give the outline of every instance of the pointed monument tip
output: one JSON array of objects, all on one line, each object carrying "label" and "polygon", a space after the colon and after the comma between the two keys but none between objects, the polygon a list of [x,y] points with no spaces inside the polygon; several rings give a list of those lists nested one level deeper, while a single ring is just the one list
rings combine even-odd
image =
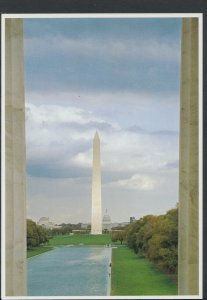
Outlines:
[{"label": "pointed monument tip", "polygon": [[98,138],[99,140],[99,135],[97,129],[94,136],[94,138]]}]

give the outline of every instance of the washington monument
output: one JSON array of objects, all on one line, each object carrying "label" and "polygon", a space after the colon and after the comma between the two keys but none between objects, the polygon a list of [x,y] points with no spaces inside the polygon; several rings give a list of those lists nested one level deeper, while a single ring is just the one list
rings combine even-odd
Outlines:
[{"label": "washington monument", "polygon": [[91,234],[102,234],[102,217],[101,196],[101,174],[100,153],[100,141],[99,136],[97,130],[96,132],[93,141],[93,164],[92,185],[92,211],[91,230]]}]

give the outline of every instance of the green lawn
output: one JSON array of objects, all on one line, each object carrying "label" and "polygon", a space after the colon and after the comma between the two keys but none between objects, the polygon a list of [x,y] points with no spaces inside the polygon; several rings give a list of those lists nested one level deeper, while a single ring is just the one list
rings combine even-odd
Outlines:
[{"label": "green lawn", "polygon": [[61,236],[56,236],[49,240],[49,245],[53,246],[64,245],[71,245],[69,244],[77,245],[81,244],[86,245],[103,245],[110,244],[111,242],[111,238],[109,234],[98,235],[84,234],[79,234],[81,235]]},{"label": "green lawn", "polygon": [[56,236],[49,240],[49,245],[47,246],[34,247],[33,249],[27,250],[27,258],[40,254],[53,249],[54,246],[69,245],[71,244],[76,245],[81,245],[79,244],[88,245],[102,245],[111,244],[111,238],[109,234],[98,235],[84,234],[79,234],[81,235],[63,236]]},{"label": "green lawn", "polygon": [[28,249],[27,252],[27,258],[37,255],[38,255],[45,252],[49,251],[53,249],[53,247],[49,246],[38,246],[40,247],[36,247],[32,249]]},{"label": "green lawn", "polygon": [[128,295],[177,295],[177,287],[168,276],[161,272],[152,265],[149,261],[144,258],[139,257],[131,250],[125,246],[119,246],[118,248],[114,248],[112,254],[112,282],[111,295],[115,296]]}]

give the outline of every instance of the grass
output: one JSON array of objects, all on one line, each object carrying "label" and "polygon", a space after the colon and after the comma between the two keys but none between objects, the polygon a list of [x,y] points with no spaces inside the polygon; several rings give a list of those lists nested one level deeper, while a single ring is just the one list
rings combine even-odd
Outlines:
[{"label": "grass", "polygon": [[35,247],[31,249],[28,249],[27,252],[27,258],[31,258],[30,257],[38,255],[51,250],[54,248],[51,246],[38,246],[40,247]]},{"label": "grass", "polygon": [[139,257],[131,250],[125,246],[120,246],[113,249],[112,256],[112,282],[111,295],[121,296],[138,295],[151,295],[155,296],[160,295],[177,295],[177,287],[175,283],[166,275],[157,269],[147,260],[145,258]]},{"label": "grass", "polygon": [[27,258],[40,254],[53,249],[54,246],[60,246],[73,244],[74,245],[81,245],[79,244],[88,245],[103,245],[110,244],[111,242],[111,238],[109,234],[98,235],[82,234],[80,235],[74,235],[70,236],[66,235],[56,236],[49,240],[49,242],[48,246],[43,246],[35,247],[32,249],[28,249],[27,252]]},{"label": "grass", "polygon": [[71,244],[76,245],[82,244],[85,245],[103,245],[110,244],[111,242],[111,238],[109,234],[98,235],[84,234],[79,234],[81,235],[61,236],[56,236],[49,240],[49,244],[50,246],[69,245]]}]

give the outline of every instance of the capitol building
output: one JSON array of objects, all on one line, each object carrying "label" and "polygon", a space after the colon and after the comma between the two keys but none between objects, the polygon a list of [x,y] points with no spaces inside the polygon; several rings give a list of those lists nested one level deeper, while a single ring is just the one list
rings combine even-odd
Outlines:
[{"label": "capitol building", "polygon": [[102,230],[105,231],[103,230],[111,231],[112,226],[111,222],[111,218],[109,214],[107,214],[107,208],[106,211],[103,217],[102,224]]}]

